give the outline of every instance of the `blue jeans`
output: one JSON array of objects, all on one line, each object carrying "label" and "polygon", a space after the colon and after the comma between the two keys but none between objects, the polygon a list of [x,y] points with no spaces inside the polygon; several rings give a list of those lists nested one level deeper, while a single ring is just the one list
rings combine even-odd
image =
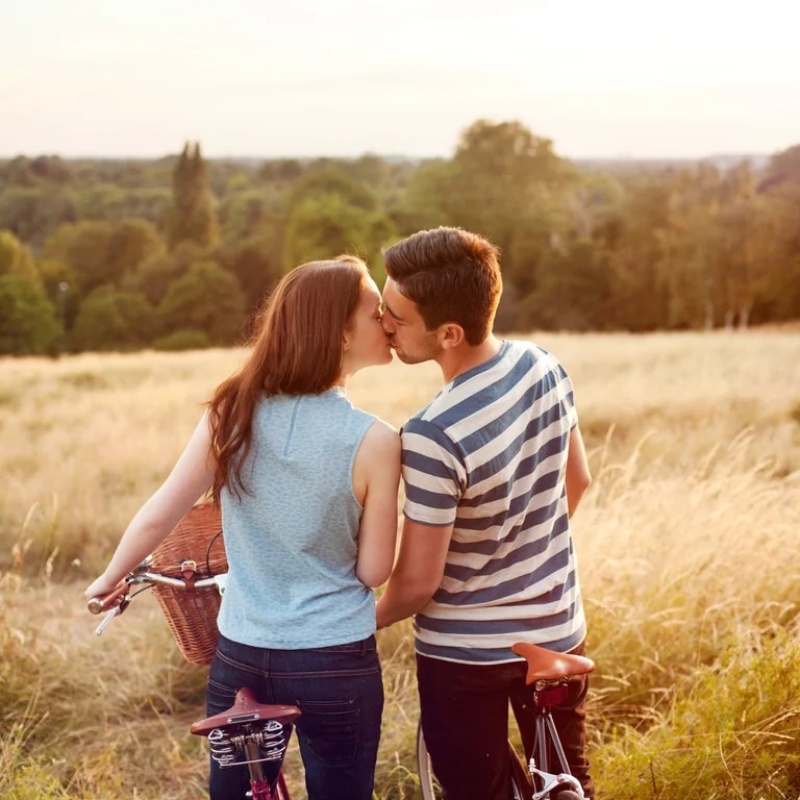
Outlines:
[{"label": "blue jeans", "polygon": [[[371,800],[384,699],[381,672],[374,636],[358,642],[315,649],[293,650],[264,649],[237,643],[220,636],[217,651],[211,664],[207,692],[207,712],[209,716],[226,710],[233,705],[236,690],[243,687],[251,689],[259,703],[296,705],[302,712],[295,722],[305,773],[308,800]],[[211,759],[210,796],[212,800],[242,800],[249,789],[248,770],[244,766],[222,769]]]}]

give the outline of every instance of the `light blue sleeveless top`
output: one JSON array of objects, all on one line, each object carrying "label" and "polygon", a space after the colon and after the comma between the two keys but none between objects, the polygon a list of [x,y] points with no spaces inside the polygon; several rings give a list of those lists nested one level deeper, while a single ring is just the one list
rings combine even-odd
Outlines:
[{"label": "light blue sleeveless top", "polygon": [[261,399],[254,412],[252,447],[241,473],[249,494],[240,491],[240,498],[226,488],[221,493],[222,522],[230,574],[218,617],[218,629],[228,639],[251,646],[281,649],[302,649],[335,645],[362,640],[375,632],[375,594],[356,577],[357,539],[362,509],[352,489],[352,469],[358,447],[375,417],[353,407],[342,388],[336,387],[320,395],[280,396]]}]

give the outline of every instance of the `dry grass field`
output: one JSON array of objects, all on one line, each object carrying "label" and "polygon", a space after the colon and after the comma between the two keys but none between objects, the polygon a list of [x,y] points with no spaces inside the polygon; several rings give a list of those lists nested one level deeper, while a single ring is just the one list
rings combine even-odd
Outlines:
[{"label": "dry grass field", "polygon": [[[591,696],[591,746],[600,799],[800,798],[800,334],[781,331],[634,336],[546,334],[531,337],[558,355],[572,376],[595,481],[573,521],[590,627],[588,649],[599,665]],[[189,722],[202,715],[205,670],[184,663],[152,598],[145,598],[98,639],[92,635],[97,620],[85,613],[81,588],[101,569],[129,518],[170,469],[213,387],[241,363],[239,349],[173,354],[85,355],[57,360],[0,360],[0,716],[0,798],[83,798],[188,800],[202,796],[206,772],[204,743],[187,733]],[[413,749],[416,709],[410,629],[405,623],[380,633],[387,701],[376,791],[378,798],[410,798],[416,795]],[[350,387],[352,401],[398,426],[440,388],[436,367],[393,365],[361,372]]]}]

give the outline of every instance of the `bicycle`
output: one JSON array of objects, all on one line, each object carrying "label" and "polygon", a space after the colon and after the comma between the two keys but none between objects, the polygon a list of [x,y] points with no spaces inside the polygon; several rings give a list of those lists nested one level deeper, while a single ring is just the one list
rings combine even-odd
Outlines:
[{"label": "bicycle", "polygon": [[[190,728],[190,733],[207,737],[212,757],[223,769],[247,764],[250,780],[250,797],[254,800],[292,800],[281,768],[294,721],[302,713],[296,706],[259,704],[249,689],[241,687],[236,694],[234,703],[229,709],[193,723]],[[194,561],[187,560],[180,563],[181,579],[151,571],[152,557],[146,560],[127,576],[119,587],[106,596],[93,598],[88,601],[88,610],[94,614],[107,613],[94,632],[100,636],[110,622],[125,611],[133,598],[142,592],[160,585],[186,591],[217,589],[220,595],[224,593],[227,572],[195,580],[197,569]],[[278,766],[277,774],[271,781],[266,775],[264,765],[269,763]],[[137,591],[132,593],[133,587],[142,587]]]},{"label": "bicycle", "polygon": [[[531,687],[534,717],[534,735],[532,753],[526,766],[510,741],[508,746],[511,768],[512,800],[584,800],[585,795],[579,781],[572,776],[552,715],[552,708],[566,701],[568,681],[591,672],[595,666],[592,660],[583,656],[559,653],[529,643],[517,643],[511,648],[514,653],[525,658],[527,662],[526,686]],[[438,800],[439,796],[421,726],[418,724],[417,741],[418,772],[423,800]],[[553,767],[561,770],[554,772]]]}]

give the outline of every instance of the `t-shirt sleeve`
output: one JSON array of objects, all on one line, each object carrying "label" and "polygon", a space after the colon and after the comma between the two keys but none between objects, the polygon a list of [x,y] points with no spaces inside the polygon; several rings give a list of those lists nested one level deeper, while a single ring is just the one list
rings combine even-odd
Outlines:
[{"label": "t-shirt sleeve", "polygon": [[554,367],[554,371],[558,382],[557,387],[561,408],[562,414],[567,418],[570,430],[578,424],[578,413],[575,405],[572,381],[561,363],[555,360]]},{"label": "t-shirt sleeve", "polygon": [[458,503],[465,488],[466,472],[461,454],[453,441],[439,428],[430,422],[418,419],[410,419],[404,426],[402,432],[402,469],[405,491],[404,515],[412,521],[433,526],[447,526],[455,522]]}]

